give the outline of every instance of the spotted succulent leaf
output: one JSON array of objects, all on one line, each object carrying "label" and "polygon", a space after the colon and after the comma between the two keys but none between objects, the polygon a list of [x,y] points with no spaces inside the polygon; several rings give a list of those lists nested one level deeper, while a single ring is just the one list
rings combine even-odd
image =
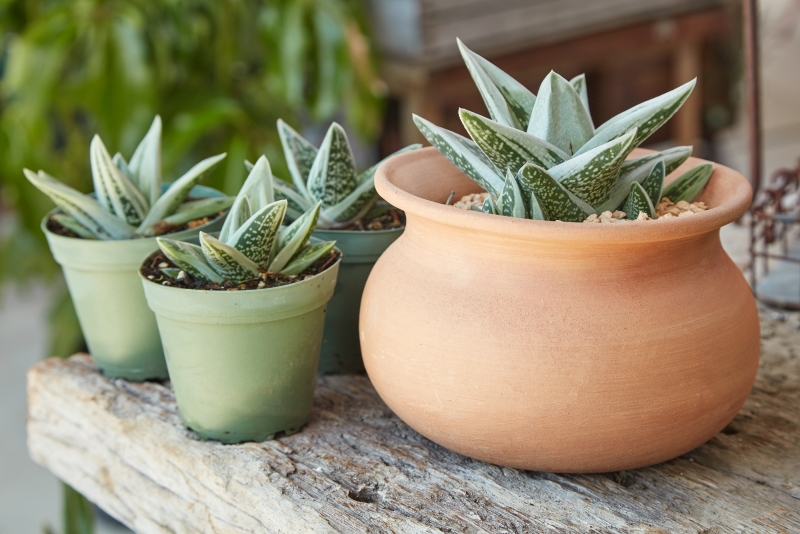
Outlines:
[{"label": "spotted succulent leaf", "polygon": [[647,178],[641,182],[642,187],[655,206],[660,202],[660,195],[663,185],[664,179],[666,174],[664,161],[661,159],[655,164]]},{"label": "spotted succulent leaf", "polygon": [[619,114],[597,128],[593,137],[577,151],[576,155],[587,152],[624,134],[633,128],[637,128],[637,136],[634,145],[638,146],[675,114],[690,95],[697,81],[693,80],[660,96],[642,103]]},{"label": "spotted succulent leaf", "polygon": [[165,256],[182,270],[194,277],[214,283],[222,283],[224,280],[210,265],[201,247],[190,243],[158,237],[156,240],[160,249]]},{"label": "spotted succulent leaf", "polygon": [[516,80],[487,60],[468,49],[461,41],[457,40],[460,52],[493,120],[507,126],[522,129],[527,128],[536,96]]},{"label": "spotted succulent leaf", "polygon": [[630,191],[622,210],[626,213],[626,217],[633,220],[637,219],[640,212],[646,213],[649,217],[653,219],[657,218],[654,206],[650,198],[642,185],[637,182],[633,182],[630,187]]},{"label": "spotted succulent leaf", "polygon": [[691,146],[671,148],[660,152],[626,160],[621,167],[617,180],[613,187],[603,200],[601,204],[596,207],[597,212],[614,211],[621,208],[630,191],[630,184],[635,181],[641,183],[648,177],[654,163],[663,159],[665,166],[665,174],[669,174],[682,164],[691,154],[692,150]]},{"label": "spotted succulent leaf", "polygon": [[280,272],[289,264],[294,256],[308,241],[316,225],[319,215],[321,207],[321,202],[318,202],[312,209],[306,212],[280,233],[277,240],[277,253],[271,261],[268,267],[268,270]]},{"label": "spotted succulent leaf", "polygon": [[525,218],[526,210],[525,205],[520,187],[515,177],[509,170],[506,174],[506,179],[504,187],[497,203],[499,214],[510,217]]},{"label": "spotted succulent leaf", "polygon": [[664,188],[661,194],[662,198],[669,198],[672,202],[676,203],[682,200],[688,202],[692,202],[699,195],[710,179],[714,171],[714,165],[711,163],[706,163],[697,166],[684,173]]},{"label": "spotted succulent leaf", "polygon": [[98,239],[104,240],[130,239],[133,235],[134,229],[124,221],[103,208],[98,201],[72,188],[61,183],[42,171],[35,173],[25,168],[23,172],[30,183],[51,198],[56,205],[82,225]]},{"label": "spotted succulent leaf", "polygon": [[327,242],[308,244],[295,254],[292,259],[280,272],[286,275],[296,275],[304,271],[310,267],[320,259],[328,255],[335,245],[336,241],[327,241]]},{"label": "spotted succulent leaf", "polygon": [[283,221],[287,205],[286,201],[277,201],[262,207],[254,214],[232,235],[224,242],[236,249],[263,269],[267,269],[274,253],[278,231]]},{"label": "spotted succulent leaf", "polygon": [[490,194],[484,201],[481,210],[484,213],[495,214],[499,213],[496,205]]},{"label": "spotted succulent leaf", "polygon": [[626,134],[592,150],[568,160],[561,164],[549,169],[549,173],[565,187],[582,200],[592,206],[598,205],[613,187],[616,181],[618,173],[626,158],[633,149],[636,130],[634,129]]},{"label": "spotted succulent leaf", "polygon": [[222,242],[227,242],[230,237],[237,232],[242,225],[251,217],[253,213],[259,211],[264,207],[271,204],[275,201],[273,176],[267,157],[261,156],[257,161],[255,165],[244,162],[250,173],[243,184],[223,225],[219,238]]},{"label": "spotted succulent leaf", "polygon": [[548,215],[544,208],[539,201],[535,193],[531,191],[529,202],[529,218],[533,220],[548,220]]},{"label": "spotted succulent leaf", "polygon": [[572,84],[556,73],[551,71],[542,82],[532,112],[527,132],[556,146],[569,155],[575,154],[594,134],[591,118],[579,95]]},{"label": "spotted succulent leaf", "polygon": [[328,130],[311,168],[306,186],[311,197],[322,202],[323,207],[329,207],[335,205],[349,195],[356,187],[356,181],[355,160],[346,133],[340,125],[333,123]]},{"label": "spotted succulent leaf", "polygon": [[148,203],[133,183],[116,166],[99,136],[95,135],[90,144],[90,160],[94,186],[101,205],[131,225],[139,225],[148,212]]},{"label": "spotted succulent leaf", "polygon": [[460,109],[459,113],[462,123],[472,139],[480,149],[491,161],[497,169],[504,172],[508,170],[515,174],[525,163],[530,162],[547,169],[564,162],[570,157],[559,148],[528,133],[496,122],[464,109]]},{"label": "spotted succulent leaf", "polygon": [[157,115],[154,119],[147,133],[135,150],[128,165],[133,181],[149,203],[152,206],[162,194],[161,143],[162,123],[161,118]]},{"label": "spotted succulent leaf", "polygon": [[149,212],[138,228],[136,232],[142,232],[160,220],[174,213],[187,197],[190,191],[200,180],[205,172],[212,168],[227,156],[225,153],[202,160],[195,165],[171,185],[167,190],[152,206]]},{"label": "spotted succulent leaf", "polygon": [[287,165],[295,188],[304,197],[309,198],[309,194],[306,188],[306,183],[319,150],[310,143],[281,119],[278,119],[277,123],[278,127],[278,131]]},{"label": "spotted succulent leaf", "polygon": [[531,163],[528,163],[520,169],[517,178],[520,185],[526,193],[535,195],[543,214],[547,214],[548,220],[557,220],[571,222],[581,222],[589,215],[595,213],[593,209],[561,184],[546,170]]},{"label": "spotted succulent leaf", "polygon": [[505,181],[495,165],[491,161],[474,142],[458,134],[439,127],[414,114],[413,119],[417,127],[424,137],[446,158],[485,190],[497,197],[503,189]]},{"label": "spotted succulent leaf", "polygon": [[233,247],[222,242],[210,235],[204,232],[200,232],[199,236],[201,249],[208,263],[216,273],[225,279],[234,282],[239,282],[257,277],[261,272],[258,265],[242,253]]}]

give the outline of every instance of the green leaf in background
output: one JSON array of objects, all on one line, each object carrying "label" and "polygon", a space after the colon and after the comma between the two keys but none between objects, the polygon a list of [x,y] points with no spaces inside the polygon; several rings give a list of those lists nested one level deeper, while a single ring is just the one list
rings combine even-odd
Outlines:
[{"label": "green leaf in background", "polygon": [[306,189],[306,183],[319,150],[285,123],[281,118],[277,122],[278,132],[280,136],[284,154],[294,186],[301,195],[307,196]]},{"label": "green leaf in background", "polygon": [[63,526],[64,534],[93,534],[94,530],[94,516],[91,503],[82,495],[75,490],[71,486],[62,483],[62,504]]},{"label": "green leaf in background", "polygon": [[704,163],[693,168],[683,174],[665,187],[661,194],[662,198],[667,197],[674,203],[681,201],[692,202],[699,194],[707,184],[714,172],[714,163]]},{"label": "green leaf in background", "polygon": [[135,226],[141,223],[148,211],[149,203],[137,188],[113,162],[111,157],[99,136],[95,135],[90,146],[90,160],[95,190],[99,203],[105,208],[130,224]]},{"label": "green leaf in background", "polygon": [[324,207],[332,206],[340,202],[356,188],[356,171],[355,160],[346,133],[340,125],[334,122],[329,128],[317,154],[309,174],[306,186],[311,196],[320,201]]},{"label": "green leaf in background", "polygon": [[153,205],[162,194],[161,143],[162,122],[160,116],[156,115],[148,132],[134,151],[129,163],[128,167],[138,188],[148,201],[148,205]]}]

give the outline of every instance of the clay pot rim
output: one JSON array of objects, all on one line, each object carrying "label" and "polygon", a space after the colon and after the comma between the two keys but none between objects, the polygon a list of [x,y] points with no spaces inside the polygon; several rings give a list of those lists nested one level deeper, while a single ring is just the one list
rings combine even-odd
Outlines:
[{"label": "clay pot rim", "polygon": [[[447,165],[454,168],[433,146],[397,155],[382,163],[376,171],[375,184],[378,193],[391,204],[403,210],[412,216],[418,216],[444,225],[482,232],[527,238],[564,241],[628,242],[633,241],[662,241],[678,239],[712,232],[737,219],[748,210],[752,197],[752,189],[747,179],[738,172],[717,163],[710,182],[724,180],[723,202],[712,205],[709,210],[685,218],[650,221],[635,221],[617,224],[590,224],[522,219],[479,213],[474,211],[455,208],[419,197],[395,185],[391,177],[403,172],[406,165],[416,159],[431,160],[427,163],[432,166]],[[708,161],[698,158],[689,158],[682,167],[682,171]],[[655,151],[642,149],[637,149],[635,156],[644,155]]]}]

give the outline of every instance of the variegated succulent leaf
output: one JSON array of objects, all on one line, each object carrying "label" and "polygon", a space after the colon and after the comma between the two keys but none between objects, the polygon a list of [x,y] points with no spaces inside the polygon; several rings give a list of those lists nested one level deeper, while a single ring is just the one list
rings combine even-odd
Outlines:
[{"label": "variegated succulent leaf", "polygon": [[313,208],[305,213],[281,232],[278,238],[276,253],[269,265],[268,270],[277,272],[281,272],[291,261],[295,255],[308,241],[316,225],[319,215],[321,207],[321,202],[318,202]]},{"label": "variegated succulent leaf", "polygon": [[258,265],[242,253],[233,247],[222,242],[210,235],[204,232],[200,232],[199,236],[201,249],[208,263],[216,273],[226,280],[234,282],[240,282],[257,277],[261,271]]},{"label": "variegated succulent leaf", "polygon": [[484,189],[494,196],[498,197],[503,188],[505,180],[496,167],[474,142],[456,133],[437,126],[414,114],[413,119],[417,127],[424,137],[444,156],[459,169]]},{"label": "variegated succulent leaf", "polygon": [[548,215],[546,211],[539,201],[534,192],[530,192],[528,215],[530,219],[535,220],[548,220]]},{"label": "variegated succulent leaf", "polygon": [[225,280],[211,267],[200,246],[185,242],[158,237],[156,240],[159,248],[165,256],[182,270],[194,277],[214,283],[220,283]]},{"label": "variegated succulent leaf", "polygon": [[160,116],[156,115],[148,131],[134,152],[128,164],[134,183],[148,201],[149,205],[153,205],[161,195],[162,191],[161,146],[162,122]]},{"label": "variegated succulent leaf", "polygon": [[31,184],[50,197],[53,202],[67,214],[74,218],[98,239],[103,240],[111,240],[128,239],[133,236],[134,228],[102,207],[98,201],[56,180],[43,171],[36,173],[24,168],[24,174]]},{"label": "variegated succulent leaf", "polygon": [[334,122],[330,126],[320,147],[309,174],[306,186],[311,198],[322,202],[323,206],[327,208],[336,204],[349,195],[356,187],[356,170],[354,157],[346,133],[340,125]]},{"label": "variegated succulent leaf", "polygon": [[536,98],[536,96],[516,80],[487,60],[467,48],[461,41],[457,40],[460,52],[493,120],[504,125],[524,130],[527,127]]},{"label": "variegated succulent leaf", "polygon": [[73,217],[64,213],[56,213],[52,215],[52,219],[66,229],[74,233],[84,239],[97,239],[97,237],[76,219]]},{"label": "variegated succulent leaf", "polygon": [[248,176],[239,191],[230,212],[223,225],[219,238],[223,242],[228,242],[228,238],[232,235],[256,212],[275,201],[273,178],[268,160],[265,156],[261,156],[254,165],[245,160],[245,165],[248,170]]},{"label": "variegated succulent leaf", "polygon": [[321,228],[332,228],[343,227],[363,217],[369,210],[378,198],[374,185],[374,174],[371,179],[357,187],[350,195],[334,206],[328,208],[321,211],[317,226]]},{"label": "variegated succulent leaf", "polygon": [[204,174],[227,156],[223,153],[203,160],[195,165],[171,185],[151,207],[149,212],[138,228],[136,232],[143,232],[148,228],[160,220],[174,213],[186,198],[193,187],[200,181]]},{"label": "variegated succulent leaf", "polygon": [[141,232],[142,237],[151,237],[173,231],[174,229],[190,222],[200,220],[206,217],[210,217],[230,208],[234,201],[234,197],[212,197],[186,202],[184,202],[174,214],[159,221],[152,226]]},{"label": "variegated succulent leaf", "polygon": [[690,95],[697,81],[693,80],[660,96],[637,105],[625,111],[610,119],[596,129],[593,137],[577,151],[576,155],[584,153],[608,142],[624,134],[633,128],[637,128],[637,135],[634,145],[638,146],[675,114]]},{"label": "variegated succulent leaf", "polygon": [[481,210],[483,213],[494,214],[498,214],[498,210],[496,204],[490,194],[484,201]]},{"label": "variegated succulent leaf", "polygon": [[112,158],[112,161],[114,164],[131,182],[135,184],[136,180],[125,159],[121,153],[117,152]]},{"label": "variegated succulent leaf", "polygon": [[[287,200],[288,203],[286,217],[293,220],[312,207],[315,202],[310,200],[303,196],[295,189],[293,184],[287,182],[273,175],[272,185],[274,198],[276,200]],[[250,162],[245,160],[245,166],[249,173],[255,166]]]},{"label": "variegated succulent leaf", "polygon": [[267,269],[274,254],[279,229],[283,221],[287,205],[286,201],[277,201],[263,207],[254,214],[244,223],[224,242],[243,254],[263,269]]},{"label": "variegated succulent leaf", "polygon": [[638,218],[640,212],[646,213],[649,217],[653,219],[657,218],[656,212],[653,203],[642,185],[637,182],[633,182],[630,187],[630,191],[621,211],[625,212],[628,219],[634,220]]},{"label": "variegated succulent leaf", "polygon": [[583,103],[590,120],[593,124],[590,111],[588,97],[588,93],[585,74],[581,74],[576,76],[570,80],[570,84],[574,87],[580,98],[582,103]]},{"label": "variegated succulent leaf", "polygon": [[164,267],[166,268],[161,268],[161,273],[170,278],[175,279],[179,276],[182,269],[178,268]]},{"label": "variegated succulent leaf", "polygon": [[335,245],[336,241],[329,241],[325,242],[308,244],[296,253],[291,260],[280,272],[289,276],[299,274],[307,269],[320,259],[328,255]]},{"label": "variegated succulent leaf", "polygon": [[549,173],[566,188],[582,200],[592,206],[599,205],[616,183],[619,170],[627,157],[633,149],[636,132],[635,128],[626,134],[592,150],[568,160],[561,164],[549,169]]},{"label": "variegated succulent leaf", "polygon": [[514,175],[526,162],[532,162],[541,167],[548,169],[567,160],[570,156],[556,146],[523,131],[503,125],[464,109],[460,109],[459,113],[462,123],[472,139],[498,170],[505,172],[509,169]]},{"label": "variegated succulent leaf", "polygon": [[93,181],[98,200],[103,207],[131,225],[139,225],[148,212],[148,203],[138,189],[116,166],[99,136],[95,135],[90,144],[90,159]]},{"label": "variegated succulent leaf", "polygon": [[517,179],[522,189],[529,195],[533,192],[543,213],[550,220],[556,220],[570,222],[581,222],[589,215],[595,212],[591,207],[567,189],[544,169],[528,162],[518,173]]},{"label": "variegated succulent leaf", "polygon": [[692,146],[684,146],[669,149],[637,158],[627,159],[622,165],[615,185],[603,200],[601,204],[596,207],[597,212],[614,211],[621,208],[630,191],[630,184],[635,181],[640,183],[648,177],[654,163],[659,160],[663,160],[665,164],[665,173],[669,174],[682,164],[691,154]]},{"label": "variegated succulent leaf", "polygon": [[666,175],[665,165],[663,159],[656,162],[647,178],[641,182],[642,187],[645,191],[653,204],[653,205],[657,205],[661,199],[660,194],[663,187],[664,179]]},{"label": "variegated succulent leaf", "polygon": [[572,84],[552,70],[545,78],[540,86],[527,129],[527,133],[551,143],[570,155],[574,154],[594,136],[594,130],[590,116],[579,95]]},{"label": "variegated succulent leaf", "polygon": [[319,150],[304,138],[281,119],[278,119],[277,124],[280,138],[284,154],[295,189],[304,197],[310,201],[312,200],[306,187],[306,184]]},{"label": "variegated succulent leaf", "polygon": [[526,218],[526,209],[521,190],[514,175],[513,175],[509,169],[506,173],[505,185],[497,203],[499,209],[500,215],[511,217],[522,218]]},{"label": "variegated succulent leaf", "polygon": [[689,202],[693,202],[707,184],[711,177],[714,171],[714,167],[713,163],[704,163],[689,170],[677,178],[663,189],[661,196],[663,198],[669,198],[672,202],[676,203],[682,200]]}]

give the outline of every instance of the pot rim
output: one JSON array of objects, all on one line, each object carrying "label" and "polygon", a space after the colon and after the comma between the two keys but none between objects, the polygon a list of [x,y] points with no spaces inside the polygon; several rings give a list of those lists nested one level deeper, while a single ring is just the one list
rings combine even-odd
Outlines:
[{"label": "pot rim", "polygon": [[315,228],[313,233],[322,232],[340,233],[350,235],[378,235],[391,233],[405,230],[405,225],[397,228],[378,230],[349,230],[326,228]]},{"label": "pot rim", "polygon": [[[265,293],[275,290],[287,290],[305,285],[307,283],[311,283],[319,277],[330,271],[340,264],[344,256],[338,248],[334,247],[340,254],[339,258],[332,264],[324,270],[309,278],[296,282],[275,287],[240,290],[232,291],[210,290],[204,290],[167,286],[161,284],[147,278],[141,272],[141,266],[137,269],[137,273],[142,282],[151,284],[160,288],[164,291],[187,291],[199,294],[209,295],[214,294],[228,295],[245,294],[249,295],[257,293]],[[154,254],[161,252],[158,249],[146,257],[142,263],[142,265]],[[225,298],[234,298],[232,297],[222,297]]]},{"label": "pot rim", "polygon": [[[511,236],[561,241],[590,241],[600,242],[661,241],[678,239],[711,232],[737,219],[748,210],[752,197],[752,189],[747,179],[735,170],[716,163],[709,185],[715,181],[726,181],[720,194],[722,201],[712,205],[711,209],[684,218],[647,221],[633,221],[617,224],[588,224],[554,221],[541,221],[508,217],[455,208],[420,197],[395,184],[396,177],[406,171],[411,163],[416,163],[415,174],[421,179],[429,179],[439,172],[419,173],[420,164],[430,167],[446,165],[449,172],[462,173],[433,147],[426,148],[397,155],[382,163],[376,171],[375,184],[378,193],[387,201],[413,217],[417,216],[442,224],[467,230]],[[677,170],[670,175],[674,176],[707,161],[691,157]],[[655,152],[647,149],[637,149],[630,155],[635,157]],[[706,195],[708,186],[700,198]]]}]

